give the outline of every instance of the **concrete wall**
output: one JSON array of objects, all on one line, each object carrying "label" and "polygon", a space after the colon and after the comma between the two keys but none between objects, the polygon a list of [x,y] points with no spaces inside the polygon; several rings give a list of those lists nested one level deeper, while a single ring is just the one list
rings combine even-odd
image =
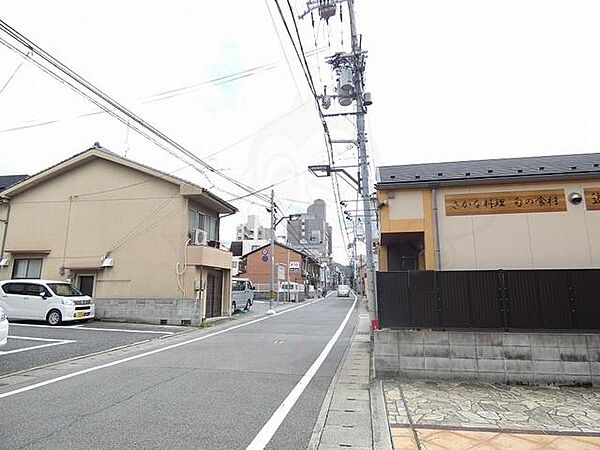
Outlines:
[{"label": "concrete wall", "polygon": [[192,299],[106,299],[96,298],[96,318],[103,320],[144,323],[159,324],[165,320],[167,325],[195,325],[200,323],[202,318],[202,304]]},{"label": "concrete wall", "polygon": [[475,380],[504,383],[545,384],[552,383],[568,385],[589,384],[600,387],[600,334],[540,333],[458,332],[392,330],[376,330],[374,334],[374,356],[377,375],[391,375],[417,379],[446,380]]}]

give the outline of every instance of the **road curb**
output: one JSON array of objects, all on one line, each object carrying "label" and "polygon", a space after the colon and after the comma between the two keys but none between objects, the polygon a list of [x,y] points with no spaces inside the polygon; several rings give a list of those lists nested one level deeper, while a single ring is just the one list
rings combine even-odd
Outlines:
[{"label": "road curb", "polygon": [[387,416],[387,410],[383,391],[382,380],[374,379],[370,386],[371,416],[373,435],[373,449],[384,450],[392,450],[393,448],[392,439]]}]

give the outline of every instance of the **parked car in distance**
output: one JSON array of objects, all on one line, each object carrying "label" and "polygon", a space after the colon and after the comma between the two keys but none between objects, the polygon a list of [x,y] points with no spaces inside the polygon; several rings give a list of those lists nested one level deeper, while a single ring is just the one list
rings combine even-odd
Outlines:
[{"label": "parked car in distance", "polygon": [[95,306],[92,298],[82,293],[68,282],[62,281],[27,279],[13,279],[0,282],[0,305],[5,311],[7,318],[11,319],[42,320],[53,326],[69,321],[85,320],[93,318],[95,314]]},{"label": "parked car in distance", "polygon": [[337,296],[340,297],[350,297],[350,288],[348,285],[344,285],[342,284],[337,286]]},{"label": "parked car in distance", "polygon": [[253,304],[254,292],[255,289],[250,280],[245,278],[232,278],[232,312],[241,309],[249,310]]},{"label": "parked car in distance", "polygon": [[6,345],[7,341],[8,334],[9,328],[9,323],[6,316],[4,309],[0,307],[0,347]]}]

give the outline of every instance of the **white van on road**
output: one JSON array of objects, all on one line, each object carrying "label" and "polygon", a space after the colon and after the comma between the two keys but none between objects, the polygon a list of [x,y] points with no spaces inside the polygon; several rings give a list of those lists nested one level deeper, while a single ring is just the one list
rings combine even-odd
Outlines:
[{"label": "white van on road", "polygon": [[250,280],[245,278],[232,278],[232,313],[239,309],[250,310],[250,308],[253,304],[254,290],[255,289]]},{"label": "white van on road", "polygon": [[58,325],[63,322],[92,319],[95,314],[95,306],[92,298],[82,293],[68,282],[60,281],[29,279],[14,279],[0,282],[0,306],[5,310],[6,316],[10,319],[44,320],[51,325]]}]

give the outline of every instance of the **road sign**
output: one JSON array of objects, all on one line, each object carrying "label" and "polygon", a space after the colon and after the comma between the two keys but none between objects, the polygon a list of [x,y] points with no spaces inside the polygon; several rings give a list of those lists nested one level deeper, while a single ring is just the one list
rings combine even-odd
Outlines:
[{"label": "road sign", "polygon": [[299,271],[300,269],[300,262],[296,261],[293,261],[289,262],[289,267],[290,271]]},{"label": "road sign", "polygon": [[261,251],[262,255],[268,255],[269,251],[267,248],[263,248]]},{"label": "road sign", "polygon": [[266,263],[267,262],[269,261],[269,257],[267,255],[263,255],[261,259],[262,259],[262,261]]}]

